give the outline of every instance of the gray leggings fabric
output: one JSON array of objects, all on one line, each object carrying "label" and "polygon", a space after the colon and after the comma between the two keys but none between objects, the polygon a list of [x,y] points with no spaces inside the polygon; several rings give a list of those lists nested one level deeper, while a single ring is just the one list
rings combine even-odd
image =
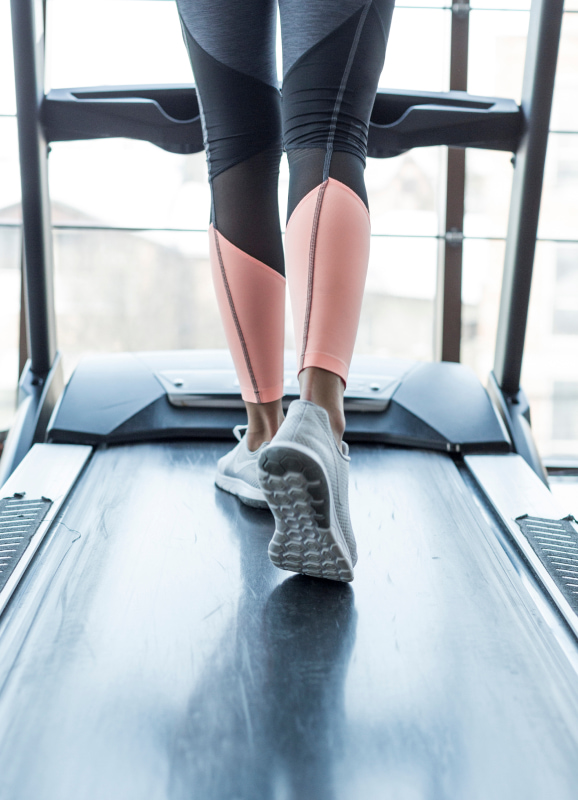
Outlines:
[{"label": "gray leggings fabric", "polygon": [[284,77],[299,58],[366,4],[365,0],[278,0],[214,0],[176,0],[183,24],[201,47],[214,58],[229,67],[278,88],[275,35],[277,4],[280,10]]},{"label": "gray leggings fabric", "polygon": [[288,152],[290,170],[289,215],[306,194],[330,176],[346,184],[368,205],[363,176],[370,116],[377,84],[383,65],[394,0],[279,0],[283,57],[283,84],[279,90],[275,55],[277,0],[177,0],[184,36],[193,69],[201,110],[206,154],[212,190],[212,222],[234,245],[284,274],[277,196],[279,162],[283,148]]}]

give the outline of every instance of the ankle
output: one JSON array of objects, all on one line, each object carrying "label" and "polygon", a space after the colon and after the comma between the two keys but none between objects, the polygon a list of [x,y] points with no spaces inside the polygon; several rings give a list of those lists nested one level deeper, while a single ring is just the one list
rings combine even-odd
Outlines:
[{"label": "ankle", "polygon": [[283,421],[284,417],[281,400],[268,403],[258,404],[246,402],[247,413],[249,426],[246,435],[246,442],[248,449],[252,452],[256,450],[265,442],[271,441]]},{"label": "ankle", "polygon": [[279,426],[275,429],[271,428],[267,429],[263,429],[253,430],[249,427],[245,436],[247,448],[251,452],[255,452],[264,442],[270,442],[277,431]]},{"label": "ankle", "polygon": [[345,417],[343,407],[344,384],[339,376],[326,370],[315,367],[310,367],[303,370],[299,375],[300,391],[300,398],[314,403],[327,411],[331,428],[338,447],[340,447],[345,427]]},{"label": "ankle", "polygon": [[341,449],[342,440],[345,430],[345,417],[343,411],[338,409],[334,410],[325,409],[328,413],[330,425],[338,448]]}]

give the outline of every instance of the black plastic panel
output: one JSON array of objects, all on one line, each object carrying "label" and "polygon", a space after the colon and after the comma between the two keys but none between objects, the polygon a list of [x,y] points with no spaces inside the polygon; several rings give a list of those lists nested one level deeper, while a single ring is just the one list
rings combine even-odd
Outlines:
[{"label": "black plastic panel", "polygon": [[371,117],[368,145],[368,156],[381,158],[394,156],[416,147],[443,145],[500,150],[516,152],[522,134],[523,120],[522,111],[513,100],[499,98],[477,97],[458,91],[439,93],[397,91],[388,89],[378,91]]},{"label": "black plastic panel", "polygon": [[[49,92],[42,104],[41,118],[48,141],[57,141],[120,137],[146,140],[168,151],[179,153],[191,153],[203,151],[203,140],[196,91],[193,85],[139,86],[56,89]],[[437,93],[379,90],[375,100],[369,129],[368,156],[380,158],[395,156],[414,147],[444,145],[516,151],[522,132],[522,112],[513,100],[472,96],[460,91]]]},{"label": "black plastic panel", "polygon": [[203,139],[196,93],[192,86],[133,86],[129,87],[97,87],[86,89],[52,89],[42,103],[41,118],[48,141],[68,141],[90,139],[122,137],[148,141],[168,151],[176,153],[195,153],[203,150]]},{"label": "black plastic panel", "polygon": [[[246,421],[230,356],[226,351],[181,351],[100,356],[84,359],[73,375],[49,427],[48,440],[53,442],[89,444],[129,442],[176,438],[229,438],[233,427]],[[347,441],[373,441],[446,451],[505,452],[510,451],[510,442],[485,390],[470,369],[462,365],[447,363],[425,363],[363,356],[354,358],[350,375],[350,386],[366,384],[368,375],[375,375],[375,386],[384,388],[376,394],[374,403],[364,395],[358,398],[354,388],[346,391]],[[178,373],[179,364],[184,374],[196,371],[207,381],[206,403],[198,390],[193,407],[180,407],[170,402],[166,388],[168,377]],[[288,365],[286,402],[296,397],[296,384],[292,370]]]}]

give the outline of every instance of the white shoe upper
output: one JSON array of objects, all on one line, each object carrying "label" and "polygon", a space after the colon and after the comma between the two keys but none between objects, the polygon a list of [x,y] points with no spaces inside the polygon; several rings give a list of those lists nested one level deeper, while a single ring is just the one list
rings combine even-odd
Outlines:
[{"label": "white shoe upper", "polygon": [[239,425],[235,427],[233,431],[239,442],[233,449],[218,460],[217,471],[215,482],[219,487],[237,496],[240,500],[248,505],[259,507],[268,507],[265,497],[260,487],[257,475],[257,465],[258,459],[263,450],[267,446],[268,442],[263,443],[256,451],[249,451],[246,442],[246,436],[241,436],[241,431],[248,427]]}]

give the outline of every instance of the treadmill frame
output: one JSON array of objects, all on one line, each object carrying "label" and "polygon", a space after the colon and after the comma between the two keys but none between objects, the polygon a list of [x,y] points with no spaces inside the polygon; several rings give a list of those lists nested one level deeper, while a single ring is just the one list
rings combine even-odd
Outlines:
[{"label": "treadmill frame", "polygon": [[[462,92],[431,94],[379,92],[373,114],[372,153],[383,157],[431,143],[516,150],[515,166],[494,371],[490,374],[489,391],[516,449],[544,481],[548,481],[531,435],[529,408],[520,386],[520,378],[553,90],[563,11],[563,0],[532,0],[522,99],[517,115],[512,113],[512,101],[473,97]],[[53,258],[47,159],[50,139],[87,138],[86,118],[84,130],[78,119],[79,96],[90,90],[60,90],[44,95],[45,13],[47,0],[11,0],[22,189],[23,220],[24,274],[30,357],[20,381],[18,415],[6,442],[0,466],[0,485],[4,482],[35,442],[44,441],[47,425],[63,386],[59,355],[57,351],[53,287]],[[108,134],[156,140],[146,119],[134,119],[134,112],[155,110],[173,130],[201,123],[173,111],[172,120],[154,99],[147,104],[144,94],[159,91],[158,87],[142,87],[120,99],[118,87],[103,87],[98,100],[93,89],[88,100],[88,122],[94,127],[94,112],[103,113],[103,103],[118,113],[123,105],[130,111],[124,125]],[[392,121],[388,115],[395,96],[403,108],[400,116]],[[61,134],[67,119],[77,128],[77,134]],[[183,87],[163,87],[174,100]],[[192,88],[186,100],[190,108]],[[42,14],[35,13],[41,2]],[[481,114],[486,122],[480,129]]]},{"label": "treadmill frame", "polygon": [[[515,454],[506,454],[507,436],[486,455],[478,441],[462,463],[492,504],[493,512],[522,551],[511,555],[512,567],[523,576],[546,622],[554,632],[559,624],[546,599],[534,597],[534,588],[524,571],[528,565],[546,589],[546,597],[556,604],[574,634],[578,636],[578,619],[521,536],[513,520],[519,512],[555,516],[560,513],[545,487],[547,479],[532,438],[528,403],[519,387],[551,106],[563,10],[563,0],[533,0],[521,108],[514,112],[511,102],[451,92],[436,96],[408,93],[396,99],[407,106],[397,120],[385,121],[380,116],[396,93],[380,93],[374,111],[373,135],[384,156],[428,143],[423,131],[430,125],[447,144],[516,150],[516,160],[494,371],[490,375],[489,394],[511,437]],[[0,597],[1,612],[90,457],[94,446],[105,443],[98,431],[84,444],[43,444],[33,448],[25,462],[13,472],[35,442],[44,441],[50,417],[61,395],[62,375],[56,341],[53,289],[53,263],[47,161],[50,140],[75,137],[57,133],[54,103],[58,103],[58,124],[67,125],[67,114],[78,115],[79,95],[90,90],[58,90],[71,95],[70,102],[56,92],[43,95],[44,30],[35,30],[34,0],[11,0],[17,82],[18,127],[21,159],[26,300],[30,356],[19,384],[19,410],[0,465],[0,486],[14,472],[4,491],[39,495],[46,490],[55,498],[53,507]],[[128,97],[104,97],[120,90],[105,87],[79,114],[89,120],[99,104],[105,110],[108,99],[117,110],[124,106],[129,121],[123,135],[131,135],[135,109],[143,112],[143,92],[167,91],[166,97],[175,97],[184,87],[139,87],[127,87]],[[488,123],[483,143],[473,133],[483,112]],[[360,440],[379,440],[365,422]],[[224,424],[220,421],[212,432],[205,427],[206,438],[221,436]],[[136,123],[135,138],[153,139],[144,135],[145,127]],[[441,439],[439,449],[458,452]],[[421,118],[424,130],[407,122]],[[131,441],[146,439],[146,430],[134,436]],[[509,483],[516,487],[516,497],[508,495]],[[184,100],[191,102],[192,90],[189,86]],[[432,400],[420,389],[420,400]],[[86,130],[78,130],[78,138],[85,138]],[[149,112],[157,101],[150,97]],[[425,415],[414,415],[421,423]],[[60,431],[62,443],[67,432]]]}]

